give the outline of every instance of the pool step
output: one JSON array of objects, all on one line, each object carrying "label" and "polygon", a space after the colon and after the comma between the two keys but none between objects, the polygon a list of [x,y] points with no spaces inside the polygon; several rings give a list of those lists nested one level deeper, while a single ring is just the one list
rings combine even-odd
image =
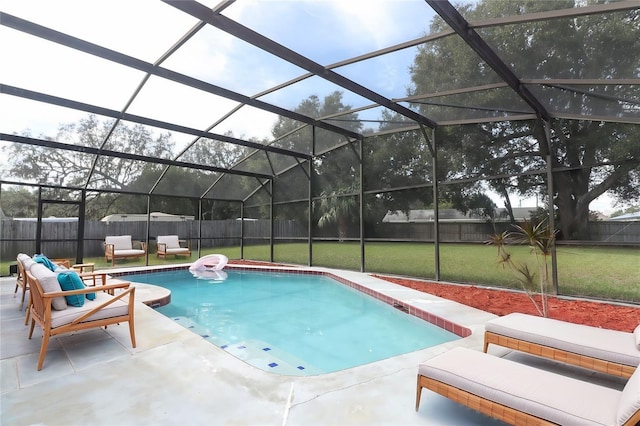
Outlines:
[{"label": "pool step", "polygon": [[211,335],[209,331],[192,320],[183,316],[176,316],[171,318],[184,327],[199,335],[237,358],[242,360],[262,370],[284,375],[301,376],[307,376],[325,373],[316,367],[305,362],[263,341],[255,339],[231,342],[224,342],[215,335]]},{"label": "pool step", "polygon": [[252,365],[257,367],[265,371],[273,372],[279,374],[297,376],[306,376],[320,374],[324,373],[321,370],[265,342],[258,340],[248,340],[220,346],[224,349],[224,350]]}]

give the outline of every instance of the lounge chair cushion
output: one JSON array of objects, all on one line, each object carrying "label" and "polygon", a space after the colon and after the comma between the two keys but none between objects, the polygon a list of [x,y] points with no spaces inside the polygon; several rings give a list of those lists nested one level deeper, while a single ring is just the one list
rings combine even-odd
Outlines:
[{"label": "lounge chair cushion", "polygon": [[181,248],[179,244],[179,240],[177,235],[169,235],[165,236],[158,236],[157,239],[157,243],[160,244],[166,244],[166,249],[181,249]]},{"label": "lounge chair cushion", "polygon": [[118,249],[114,250],[114,254],[121,257],[130,256],[135,256],[144,254],[146,252],[143,250],[138,249],[122,250],[116,250]]},{"label": "lounge chair cushion", "polygon": [[[617,390],[542,370],[466,348],[458,347],[435,357],[420,365],[419,374],[442,382],[471,393],[485,399],[499,403],[558,424],[603,425],[612,425],[616,423],[621,392]],[[597,403],[584,403],[587,401],[597,401]]]},{"label": "lounge chair cushion", "polygon": [[[30,268],[30,272],[40,283],[44,293],[57,292],[61,292],[62,290],[57,278],[57,274],[48,269],[47,267],[42,264],[36,263]],[[63,296],[53,298],[52,303],[52,308],[55,310],[64,310],[68,307],[66,301]]]},{"label": "lounge chair cushion", "polygon": [[114,250],[132,250],[133,248],[132,243],[132,239],[131,235],[125,235],[123,236],[107,236],[105,239],[105,244],[114,244]]},{"label": "lounge chair cushion", "polygon": [[635,342],[638,349],[639,351],[640,349],[640,323],[635,329],[633,333],[634,333]]},{"label": "lounge chair cushion", "polygon": [[179,239],[177,235],[169,235],[165,236],[157,236],[157,244],[159,245],[159,249],[162,250],[162,248],[160,248],[160,244],[165,244],[164,250],[163,252],[168,255],[184,254],[190,253],[190,248],[180,247]]},{"label": "lounge chair cushion", "polygon": [[514,313],[488,321],[486,325],[486,330],[493,333],[563,350],[603,360],[636,367],[640,362],[640,352],[631,333],[580,325],[552,319],[517,313]]},{"label": "lounge chair cushion", "polygon": [[[87,300],[82,307],[74,307],[70,306],[64,311],[52,311],[51,316],[51,327],[55,328],[63,325],[68,324],[85,313],[101,304],[106,302],[113,297],[103,292],[98,292],[94,301]],[[101,309],[83,321],[81,322],[87,322],[101,319],[128,315],[128,304],[120,300],[118,300]]]},{"label": "lounge chair cushion", "polygon": [[617,424],[623,424],[633,415],[640,410],[640,364],[633,375],[632,375],[623,389],[618,408],[617,419]]}]

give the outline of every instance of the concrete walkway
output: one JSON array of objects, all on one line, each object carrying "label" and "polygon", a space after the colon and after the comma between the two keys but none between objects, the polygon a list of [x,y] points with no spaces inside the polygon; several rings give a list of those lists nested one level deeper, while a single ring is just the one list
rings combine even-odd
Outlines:
[{"label": "concrete walkway", "polygon": [[282,376],[263,371],[247,364],[172,321],[141,302],[137,302],[135,317],[137,348],[131,348],[127,324],[52,338],[42,371],[35,370],[42,336],[37,327],[32,340],[28,340],[28,328],[24,324],[24,311],[19,309],[20,298],[14,296],[14,278],[0,278],[0,371],[1,375],[0,422],[3,426],[40,424],[47,425],[392,425],[495,425],[503,424],[425,390],[419,412],[414,411],[417,367],[419,363],[454,346],[464,346],[481,350],[484,325],[494,315],[355,272],[330,270],[332,273],[422,307],[472,330],[472,336],[434,347],[339,372],[309,377]]}]

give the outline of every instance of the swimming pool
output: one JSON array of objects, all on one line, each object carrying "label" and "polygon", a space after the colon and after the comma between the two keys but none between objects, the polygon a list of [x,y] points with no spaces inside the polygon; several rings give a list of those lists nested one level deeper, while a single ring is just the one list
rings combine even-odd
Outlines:
[{"label": "swimming pool", "polygon": [[171,290],[171,303],[157,310],[235,356],[263,370],[280,374],[301,376],[323,374],[373,362],[458,339],[456,335],[430,323],[405,313],[383,302],[322,275],[226,270],[227,279],[220,281],[195,279],[187,270],[138,274],[130,280],[158,285]]}]

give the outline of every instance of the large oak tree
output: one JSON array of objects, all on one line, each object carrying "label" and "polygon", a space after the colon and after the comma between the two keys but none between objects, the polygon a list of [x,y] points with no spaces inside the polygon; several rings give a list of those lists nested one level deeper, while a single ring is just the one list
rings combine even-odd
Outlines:
[{"label": "large oak tree", "polygon": [[[506,122],[444,128],[439,139],[441,156],[450,158],[441,163],[456,163],[460,177],[495,176],[545,169],[547,153],[551,155],[551,165],[555,170],[553,196],[562,237],[568,239],[586,238],[588,231],[589,204],[605,192],[616,200],[627,203],[640,200],[640,125],[584,120],[552,119],[550,148],[545,139],[544,128],[540,121]],[[637,9],[613,14],[539,21],[523,24],[500,26],[483,31],[483,35],[504,61],[520,78],[553,79],[614,79],[639,78],[640,72],[637,61],[640,48],[640,13]],[[497,76],[458,36],[449,36],[421,46],[412,67],[413,95],[433,93],[453,87],[471,87],[500,82]],[[549,110],[580,115],[620,115],[638,106],[638,91],[636,86],[599,85],[589,89],[591,96],[581,92],[580,88],[539,87],[537,92],[547,103]],[[541,12],[545,10],[574,7],[574,1],[536,2],[515,2],[507,0],[485,0],[471,6],[461,7],[462,13],[468,21]],[[526,196],[534,194],[546,195],[546,175],[542,173],[488,181],[496,193],[503,194],[510,192]],[[465,102],[474,104],[478,109],[497,109],[504,104],[503,92],[495,90],[468,93]],[[431,32],[438,32],[448,28],[439,17],[431,23]],[[421,104],[420,109],[427,115],[435,109],[433,105]],[[625,93],[627,100],[614,100],[619,93]]]}]

